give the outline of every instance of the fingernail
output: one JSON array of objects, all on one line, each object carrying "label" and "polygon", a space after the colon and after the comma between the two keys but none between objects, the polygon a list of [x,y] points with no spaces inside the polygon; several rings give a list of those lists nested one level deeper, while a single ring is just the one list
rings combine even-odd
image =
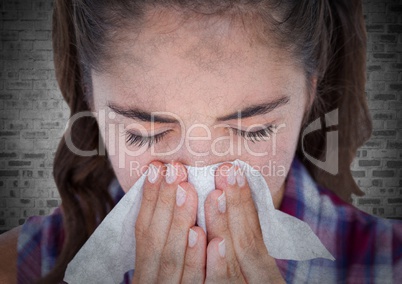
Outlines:
[{"label": "fingernail", "polygon": [[188,243],[189,247],[194,247],[197,241],[198,237],[198,236],[197,232],[196,232],[190,228],[188,240]]},{"label": "fingernail", "polygon": [[151,183],[155,183],[157,181],[158,177],[158,168],[152,164],[150,164],[148,170],[148,181]]},{"label": "fingernail", "polygon": [[178,185],[176,193],[176,203],[178,207],[179,205],[179,207],[183,205],[186,199],[186,191],[179,185]]},{"label": "fingernail", "polygon": [[237,182],[240,188],[241,187],[245,185],[245,179],[244,174],[242,170],[243,169],[238,168],[236,172],[236,176]]},{"label": "fingernail", "polygon": [[225,257],[226,250],[225,245],[225,240],[222,240],[218,245],[218,249],[219,253],[222,258]]},{"label": "fingernail", "polygon": [[236,179],[235,174],[234,165],[232,165],[230,169],[227,172],[227,180],[228,184],[233,185],[236,183]]},{"label": "fingernail", "polygon": [[171,164],[167,164],[167,169],[166,176],[165,178],[167,183],[170,184],[174,183],[176,179],[177,175],[177,170],[175,166]]},{"label": "fingernail", "polygon": [[225,213],[226,209],[226,199],[224,191],[221,195],[222,196],[219,196],[217,200],[218,200],[218,208],[219,212],[224,213]]}]

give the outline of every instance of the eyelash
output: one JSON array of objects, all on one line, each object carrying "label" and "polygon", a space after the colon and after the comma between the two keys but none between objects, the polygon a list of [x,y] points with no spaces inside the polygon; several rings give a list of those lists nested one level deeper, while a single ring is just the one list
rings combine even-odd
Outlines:
[{"label": "eyelash", "polygon": [[[169,130],[153,136],[142,136],[134,134],[126,130],[126,142],[129,146],[134,145],[140,147],[147,145],[149,149],[153,144],[160,142],[168,133],[173,130]],[[231,128],[234,133],[254,143],[257,142],[263,141],[268,137],[272,134],[275,128],[275,125],[269,125],[264,128],[256,131],[247,131]]]}]

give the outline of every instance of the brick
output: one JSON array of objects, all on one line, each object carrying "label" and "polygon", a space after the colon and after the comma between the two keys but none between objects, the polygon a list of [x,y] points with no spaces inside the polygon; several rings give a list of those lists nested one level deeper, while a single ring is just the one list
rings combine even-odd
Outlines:
[{"label": "brick", "polygon": [[19,120],[14,120],[12,121],[7,121],[5,124],[5,129],[10,130],[15,130],[32,129],[33,127],[33,121],[31,120],[27,120],[23,121]]},{"label": "brick", "polygon": [[57,200],[47,200],[46,203],[48,208],[56,207],[59,206],[59,201]]},{"label": "brick", "polygon": [[1,41],[18,41],[19,37],[19,36],[18,32],[14,31],[2,31],[0,34]]},{"label": "brick", "polygon": [[397,123],[397,121],[395,120],[388,120],[390,121],[386,121],[385,124],[385,128],[388,129],[396,129],[398,128]]},{"label": "brick", "polygon": [[37,90],[42,90],[57,89],[58,87],[57,82],[45,80],[35,80],[33,86],[34,89]]},{"label": "brick", "polygon": [[49,16],[47,12],[39,11],[34,11],[30,10],[32,11],[19,11],[19,19],[24,20],[36,20],[34,21],[42,20],[46,20],[48,17]]},{"label": "brick", "polygon": [[382,32],[386,29],[384,29],[384,25],[367,25],[366,28],[367,32]]},{"label": "brick", "polygon": [[394,141],[387,141],[387,149],[402,149],[402,142]]},{"label": "brick", "polygon": [[373,170],[373,177],[384,177],[382,178],[389,177],[393,177],[395,176],[395,172],[391,170],[384,170],[380,171],[376,170]]},{"label": "brick", "polygon": [[387,200],[388,204],[394,204],[399,203],[397,204],[402,203],[402,198],[388,198]]},{"label": "brick", "polygon": [[390,53],[376,53],[372,54],[372,55],[374,59],[387,60],[392,60],[396,59],[396,54]]},{"label": "brick", "polygon": [[9,198],[7,199],[6,200],[6,204],[8,208],[14,208],[12,207],[19,208],[27,208],[34,207],[34,201],[31,199],[21,199],[13,198]]},{"label": "brick", "polygon": [[384,121],[380,120],[373,120],[372,123],[373,129],[376,130],[383,129],[384,127]]},{"label": "brick", "polygon": [[381,203],[381,199],[377,198],[362,198],[358,199],[358,204],[361,205],[380,205]]},{"label": "brick", "polygon": [[367,190],[367,193],[371,196],[385,196],[387,194],[387,190],[384,188],[371,188]]},{"label": "brick", "polygon": [[373,120],[391,120],[396,118],[396,112],[394,111],[373,111],[371,112]]},{"label": "brick", "polygon": [[20,111],[18,110],[2,110],[4,111],[0,111],[0,119],[4,119],[9,120],[18,119],[20,114]]},{"label": "brick", "polygon": [[390,90],[401,91],[402,91],[402,84],[390,84],[389,87]]},{"label": "brick", "polygon": [[33,68],[33,61],[29,61],[13,60],[6,59],[2,61],[4,65],[4,68],[2,69],[9,70],[13,70],[28,69]]},{"label": "brick", "polygon": [[[53,61],[49,60],[45,61],[35,61],[35,64],[32,64],[31,62],[30,66],[31,68],[34,67],[36,69],[52,69],[54,68],[54,64]],[[26,68],[24,69],[28,69],[30,68]]]},{"label": "brick", "polygon": [[45,100],[49,99],[49,95],[46,92],[42,91],[31,90],[29,91],[22,91],[20,94],[21,99],[31,100],[32,101],[41,100]]},{"label": "brick", "polygon": [[20,113],[20,118],[23,119],[43,119],[48,120],[50,114],[47,112],[40,112],[32,110],[33,111],[25,111]]},{"label": "brick", "polygon": [[397,41],[397,37],[395,35],[391,35],[386,34],[382,35],[381,35],[379,39],[379,42],[386,43],[396,43]]},{"label": "brick", "polygon": [[60,128],[61,126],[60,122],[59,121],[55,121],[53,122],[40,122],[40,128],[43,129],[51,129]]},{"label": "brick", "polygon": [[36,0],[38,1],[34,1],[34,9],[36,10],[51,11],[53,6],[53,1],[41,0]]},{"label": "brick", "polygon": [[21,135],[24,139],[39,139],[48,138],[48,136],[47,132],[43,131],[23,131],[22,130]]},{"label": "brick", "polygon": [[[31,66],[34,67],[34,70],[27,71],[27,73],[34,73],[38,70],[42,69],[44,68],[39,68],[39,61],[48,61],[44,63],[48,64],[46,63],[48,62],[52,62],[52,53],[51,51],[43,50],[34,50],[32,51],[20,51],[19,54],[19,60],[34,60],[36,61],[32,62]],[[39,77],[41,78],[33,78],[36,79],[43,79],[43,77]],[[46,71],[48,70],[43,70]]]},{"label": "brick", "polygon": [[6,144],[6,149],[9,150],[33,150],[33,140],[20,139],[19,141],[7,141]]},{"label": "brick", "polygon": [[30,81],[8,81],[6,85],[8,90],[23,90],[32,89],[32,82]]},{"label": "brick", "polygon": [[14,0],[10,1],[5,1],[5,8],[11,10],[31,10],[32,8],[32,1],[17,0]]},{"label": "brick", "polygon": [[393,70],[402,70],[402,63],[392,63],[390,68]]},{"label": "brick", "polygon": [[19,174],[18,170],[0,170],[0,177],[15,177],[19,175]]},{"label": "brick", "polygon": [[14,152],[0,152],[0,158],[2,159],[17,158],[18,158],[18,154]]},{"label": "brick", "polygon": [[31,109],[32,107],[32,102],[25,100],[19,100],[17,101],[6,101],[5,104],[5,108],[10,109]]},{"label": "brick", "polygon": [[396,135],[396,131],[394,130],[375,130],[377,131],[373,131],[372,134],[375,137],[395,137]]},{"label": "brick", "polygon": [[0,131],[0,138],[9,137],[19,137],[19,132],[15,131]]},{"label": "brick", "polygon": [[17,60],[18,58],[19,53],[18,50],[4,50],[0,52],[0,58],[7,58],[8,60],[12,59],[13,60]]},{"label": "brick", "polygon": [[32,162],[30,161],[9,161],[8,164],[10,167],[22,167],[31,166]]},{"label": "brick", "polygon": [[11,41],[9,42],[5,42],[4,45],[4,49],[7,50],[32,50],[33,44],[33,42],[31,41],[19,41],[17,42]]},{"label": "brick", "polygon": [[35,30],[39,30],[44,31],[44,30],[51,31],[52,26],[51,19],[47,19],[49,20],[39,21],[35,21],[35,27],[34,25]]},{"label": "brick", "polygon": [[384,101],[379,101],[369,100],[368,102],[368,106],[370,110],[383,110],[384,108]]},{"label": "brick", "polygon": [[387,161],[386,166],[389,168],[394,168],[401,169],[402,167],[402,161]]},{"label": "brick", "polygon": [[47,156],[46,155],[45,153],[26,153],[24,154],[23,155],[23,159],[43,159]]},{"label": "brick", "polygon": [[[392,43],[394,44],[387,44],[386,48],[386,52],[389,53],[393,53],[400,54],[402,51],[402,44]],[[396,80],[398,80],[397,78]]]},{"label": "brick", "polygon": [[402,33],[402,25],[388,25],[388,33]]},{"label": "brick", "polygon": [[49,140],[36,140],[35,138],[34,143],[34,149],[37,150],[48,150],[54,148],[56,148],[57,144],[58,144],[59,140],[47,139]]},{"label": "brick", "polygon": [[27,189],[22,189],[21,193],[21,197],[24,198],[38,198],[39,196],[39,194],[37,190],[30,188],[25,188]]},{"label": "brick", "polygon": [[365,177],[366,175],[365,176],[365,171],[351,171],[353,177]]},{"label": "brick", "polygon": [[373,99],[376,100],[380,100],[384,101],[389,100],[396,100],[396,95],[392,94],[376,94],[378,95],[374,95]]},{"label": "brick", "polygon": [[391,12],[396,12],[394,13],[402,12],[402,5],[391,5],[388,7]]},{"label": "brick", "polygon": [[39,188],[44,189],[48,189],[55,188],[56,187],[55,182],[53,179],[40,179],[36,180],[36,187]]},{"label": "brick", "polygon": [[7,208],[7,210],[6,208],[3,216],[7,218],[11,218],[20,217],[21,212],[20,208]]},{"label": "brick", "polygon": [[20,71],[20,79],[23,80],[46,80],[47,78],[47,71],[45,70],[38,70],[30,71],[22,70],[24,71]]},{"label": "brick", "polygon": [[60,109],[60,100],[48,100],[44,101],[36,101],[34,104],[35,109],[42,109],[46,110],[51,109],[53,110]]},{"label": "brick", "polygon": [[369,72],[374,71],[381,71],[382,69],[383,68],[379,65],[369,65],[371,66],[367,66],[367,69]]},{"label": "brick", "polygon": [[38,41],[34,41],[33,48],[35,50],[52,50],[52,42],[47,40],[45,41],[40,41],[36,40]]},{"label": "brick", "polygon": [[385,212],[384,208],[372,208],[372,213],[377,216],[382,216],[386,213]]},{"label": "brick", "polygon": [[381,162],[380,160],[359,160],[359,166],[364,167],[376,167],[380,166]]},{"label": "brick", "polygon": [[18,18],[18,12],[16,11],[0,11],[0,17],[3,21],[6,20],[17,20]]}]

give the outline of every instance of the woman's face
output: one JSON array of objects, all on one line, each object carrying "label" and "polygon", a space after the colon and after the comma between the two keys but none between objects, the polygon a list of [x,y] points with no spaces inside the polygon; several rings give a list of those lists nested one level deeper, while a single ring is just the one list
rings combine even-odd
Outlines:
[{"label": "woman's face", "polygon": [[[107,68],[101,72],[93,72],[94,111],[98,113],[98,122],[116,175],[125,193],[135,183],[151,161],[156,160],[168,163],[174,160],[190,166],[206,166],[215,163],[240,159],[261,171],[271,191],[275,206],[279,206],[283,194],[285,179],[295,153],[302,120],[306,107],[308,96],[304,72],[286,51],[252,40],[253,36],[249,34],[236,22],[230,23],[229,19],[191,19],[181,26],[177,24],[178,12],[166,11],[156,16],[148,15],[148,20],[139,33],[128,30],[119,33],[119,38],[111,47],[112,57],[107,63]],[[263,137],[269,130],[273,131],[267,138]],[[159,138],[143,138],[139,136],[155,136]],[[138,136],[130,136],[127,132]]]}]

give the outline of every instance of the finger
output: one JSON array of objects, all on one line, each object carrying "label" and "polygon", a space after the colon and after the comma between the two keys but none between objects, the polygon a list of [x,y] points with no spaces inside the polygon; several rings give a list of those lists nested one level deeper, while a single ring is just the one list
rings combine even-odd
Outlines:
[{"label": "finger", "polygon": [[158,196],[153,214],[149,226],[144,235],[144,241],[140,244],[144,247],[138,249],[141,253],[141,257],[136,256],[141,269],[137,269],[141,272],[141,282],[155,282],[157,279],[160,266],[160,260],[167,238],[173,216],[174,207],[176,200],[176,192],[178,184],[186,179],[186,168],[178,163],[173,164],[175,165],[169,164],[166,168],[165,178],[161,178],[160,187],[158,192]]},{"label": "finger", "polygon": [[[261,261],[268,256],[265,245],[263,241],[261,231],[251,196],[250,190],[247,184],[244,173],[234,165],[228,169],[224,167],[219,167],[216,172],[216,187],[222,189],[226,195],[227,205],[227,218],[228,226],[232,240],[235,253],[243,274],[247,280],[251,282],[259,280],[261,274],[258,269],[265,262]],[[251,212],[255,217],[248,217]]]},{"label": "finger", "polygon": [[158,278],[160,282],[166,282],[167,278],[172,283],[179,283],[182,276],[185,261],[185,257],[188,240],[188,233],[190,228],[195,224],[197,208],[197,194],[193,186],[187,182],[181,182],[176,191],[176,204],[175,204],[173,217],[169,232],[160,261],[160,268]]},{"label": "finger", "polygon": [[148,228],[151,222],[152,217],[155,209],[156,203],[158,199],[159,191],[162,180],[163,175],[167,168],[161,163],[156,160],[149,165],[148,170],[147,177],[145,180],[143,188],[143,193],[140,210],[137,218],[136,225],[136,239],[141,238],[144,233]]},{"label": "finger", "polygon": [[179,183],[185,181],[187,177],[185,167],[179,163],[172,164],[167,164],[166,169],[165,179],[162,179],[158,197],[155,208],[152,218],[149,230],[156,233],[151,235],[154,240],[154,245],[160,248],[164,246],[170,229],[171,223],[173,217],[174,207],[176,203],[176,193]]},{"label": "finger", "polygon": [[[237,279],[241,273],[240,269],[233,247],[232,238],[229,230],[227,221],[226,200],[224,192],[220,190],[213,190],[208,196],[205,203],[205,210],[206,224],[208,235],[209,243],[216,239],[225,239],[225,257],[226,265],[227,269],[225,270],[227,278],[232,279],[230,278]],[[207,248],[207,262],[209,257]],[[208,263],[207,265],[207,271],[208,269]]]},{"label": "finger", "polygon": [[182,280],[182,283],[204,283],[205,279],[206,257],[206,236],[204,231],[202,228],[194,226],[189,230],[188,239],[188,244],[185,257],[185,262]]},{"label": "finger", "polygon": [[[242,201],[243,208],[245,217],[246,217],[250,229],[260,232],[262,236],[262,234],[260,224],[256,207],[252,198],[251,190],[248,184],[247,179],[248,178],[244,178],[244,185],[238,184],[240,188],[240,198]],[[245,176],[245,174],[244,170],[240,168],[239,170],[241,175]]]},{"label": "finger", "polygon": [[239,267],[237,265],[234,270],[234,264],[237,264],[236,260],[231,259],[228,255],[227,240],[220,238],[214,238],[208,243],[207,252],[207,258],[206,283],[245,283],[245,279],[243,277]]},{"label": "finger", "polygon": [[223,283],[227,278],[227,267],[225,257],[225,244],[223,238],[214,238],[208,243],[207,252],[207,260],[206,279],[206,283]]}]

